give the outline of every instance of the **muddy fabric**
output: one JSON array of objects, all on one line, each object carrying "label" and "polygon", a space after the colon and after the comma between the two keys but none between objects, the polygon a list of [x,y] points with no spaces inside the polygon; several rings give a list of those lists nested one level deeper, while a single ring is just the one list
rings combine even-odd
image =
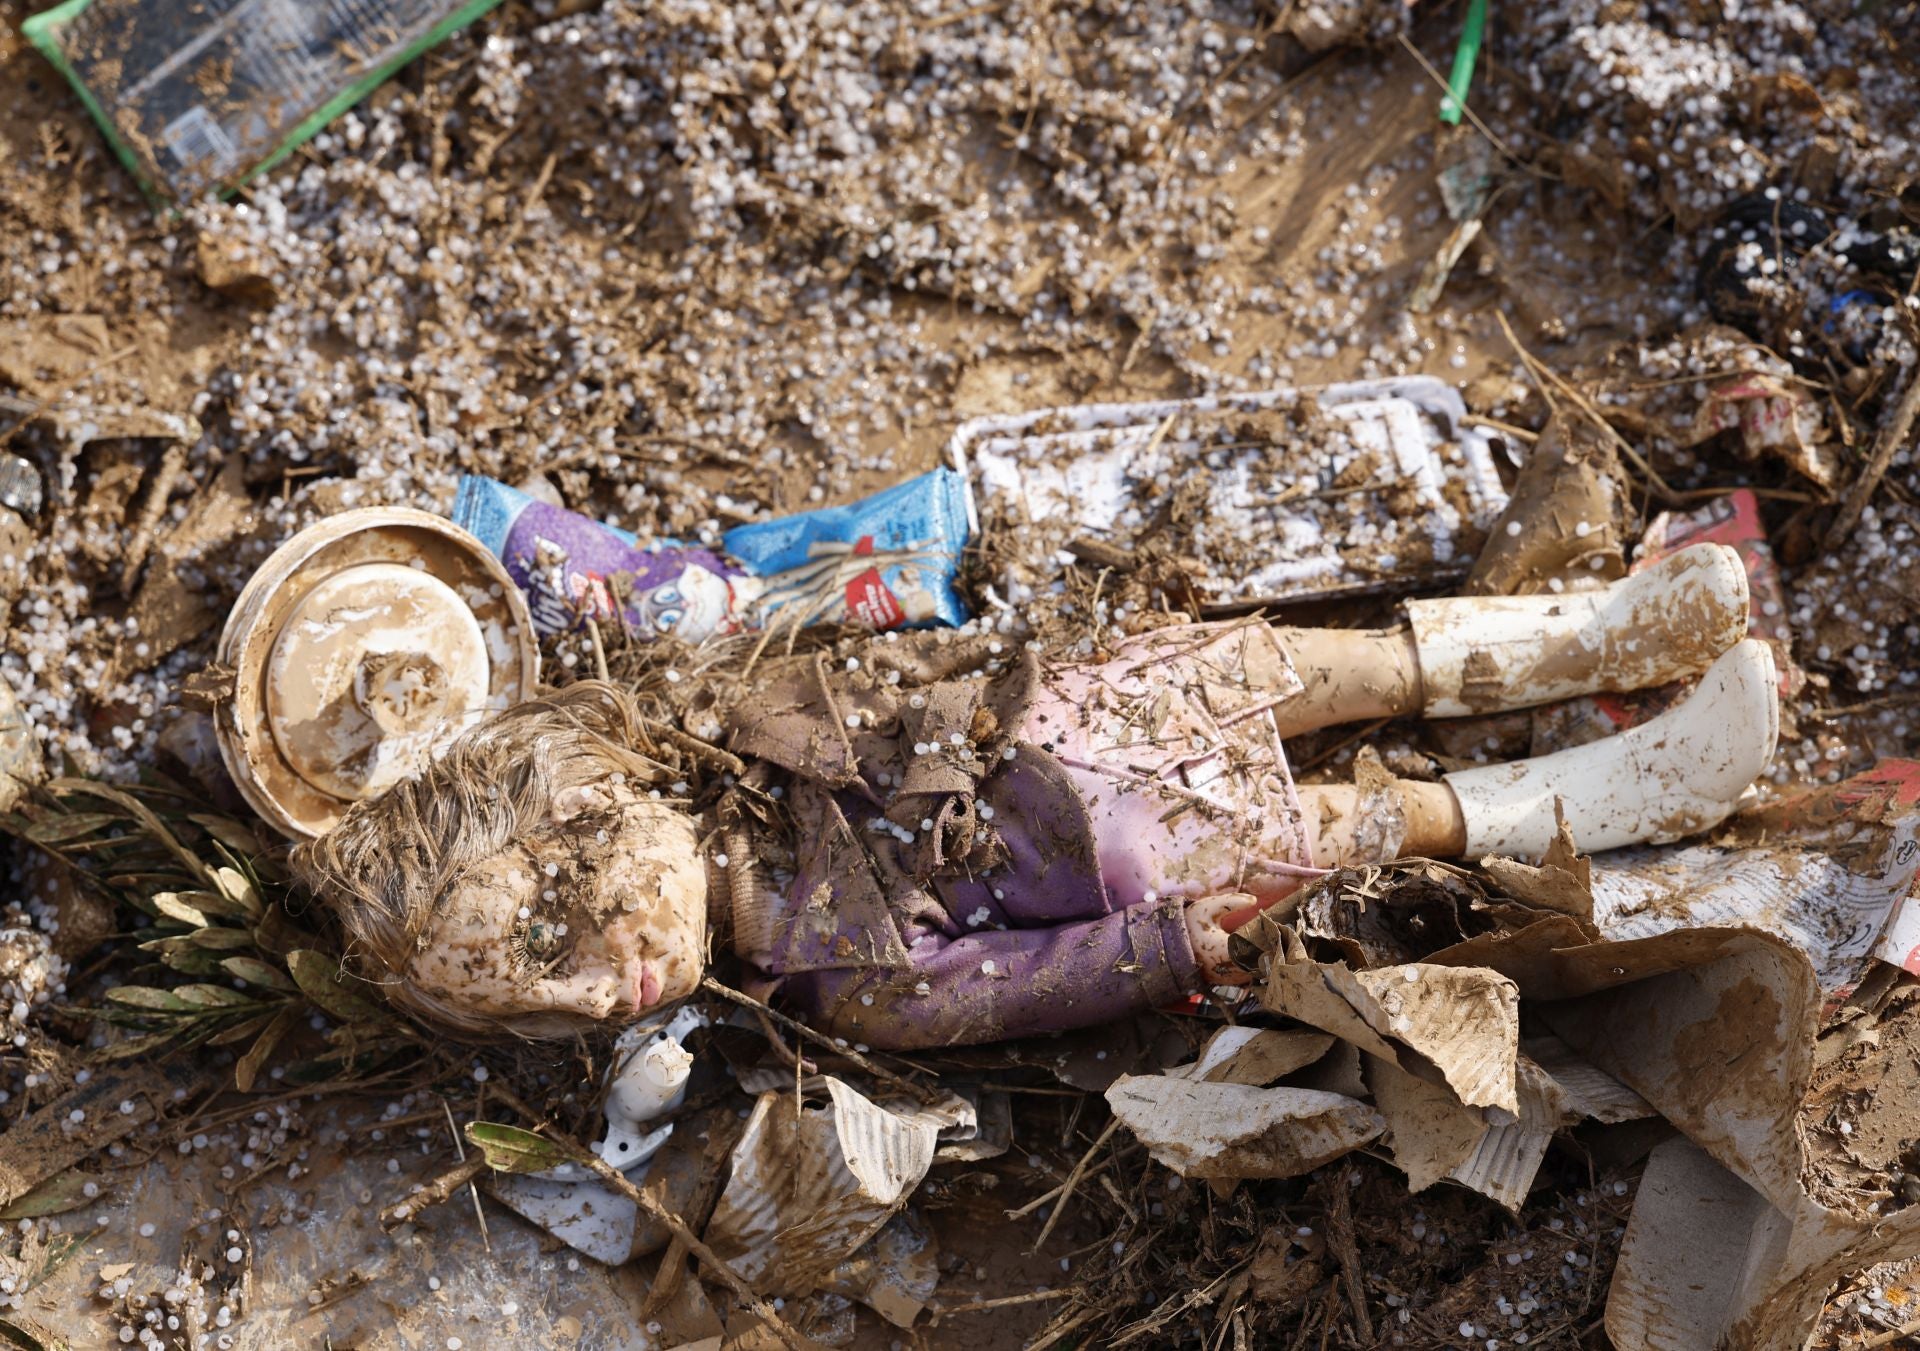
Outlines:
[{"label": "muddy fabric", "polygon": [[[729,718],[729,748],[787,769],[798,845],[792,881],[762,889],[762,913],[736,930],[736,949],[779,981],[783,997],[817,1027],[863,1045],[898,1048],[966,1044],[1093,1025],[1179,999],[1200,987],[1180,897],[1163,898],[1106,875],[1074,762],[1125,737],[1132,774],[1190,800],[1200,780],[1225,818],[1254,819],[1254,802],[1235,785],[1279,787],[1280,818],[1294,795],[1273,735],[1271,757],[1235,755],[1245,728],[1298,688],[1279,645],[1262,625],[1250,640],[1230,640],[1221,626],[1195,626],[1158,634],[1151,662],[1043,670],[1032,653],[904,642],[879,648],[866,666],[848,672],[815,660],[791,666]],[[1109,672],[1103,684],[1153,708],[1156,726],[1144,726],[1127,701],[1111,701],[1057,734],[1034,720],[1036,706],[1058,705],[1062,672]],[[1297,809],[1278,849],[1280,867],[1301,862]],[[1245,774],[1220,772],[1223,759],[1258,766]],[[1267,688],[1247,689],[1249,669]]]}]

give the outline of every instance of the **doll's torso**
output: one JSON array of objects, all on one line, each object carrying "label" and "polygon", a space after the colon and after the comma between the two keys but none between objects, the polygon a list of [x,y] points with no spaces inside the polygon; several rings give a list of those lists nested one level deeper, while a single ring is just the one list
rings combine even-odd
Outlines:
[{"label": "doll's torso", "polygon": [[1028,654],[917,684],[886,669],[812,672],[735,724],[732,747],[789,768],[797,863],[795,875],[736,918],[736,946],[783,981],[790,1001],[876,1046],[972,1041],[1097,1021],[1123,1005],[1169,1001],[1196,986],[1180,900],[1225,890],[1289,890],[1309,868],[1303,824],[1270,710],[1299,686],[1270,629],[1247,624],[1167,629],[1128,643],[1103,664],[1043,666]]}]

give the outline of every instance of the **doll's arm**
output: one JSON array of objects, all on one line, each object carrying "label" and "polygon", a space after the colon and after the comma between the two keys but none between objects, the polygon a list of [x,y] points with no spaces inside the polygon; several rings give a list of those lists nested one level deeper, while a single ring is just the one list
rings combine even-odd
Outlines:
[{"label": "doll's arm", "polygon": [[897,972],[862,968],[795,973],[785,983],[786,994],[820,1030],[872,1048],[908,1049],[987,1042],[1094,1025],[1175,1001],[1199,988],[1200,979],[1180,901],[1136,905],[1094,920],[1042,929],[995,930],[953,938],[927,933],[910,945],[911,968]]}]

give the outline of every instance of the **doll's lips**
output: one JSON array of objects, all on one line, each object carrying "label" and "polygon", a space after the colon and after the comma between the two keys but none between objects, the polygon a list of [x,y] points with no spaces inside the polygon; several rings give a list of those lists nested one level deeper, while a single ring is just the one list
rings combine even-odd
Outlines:
[{"label": "doll's lips", "polygon": [[661,979],[651,963],[643,960],[636,964],[632,976],[634,1012],[638,1012],[650,1007],[658,1001],[661,991]]}]

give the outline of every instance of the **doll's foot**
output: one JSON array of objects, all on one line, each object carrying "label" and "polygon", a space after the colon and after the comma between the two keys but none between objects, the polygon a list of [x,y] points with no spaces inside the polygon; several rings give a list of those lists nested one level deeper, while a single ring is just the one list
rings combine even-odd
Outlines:
[{"label": "doll's foot", "polygon": [[1777,674],[1769,646],[1749,638],[1722,655],[1683,702],[1643,724],[1616,735],[1541,757],[1450,774],[1443,780],[1457,795],[1466,829],[1466,857],[1477,858],[1492,854],[1529,858],[1543,854],[1556,833],[1554,802],[1559,799],[1577,847],[1588,853],[1639,843],[1664,843],[1711,828],[1731,814],[1740,797],[1772,758],[1778,734]]},{"label": "doll's foot", "polygon": [[1682,550],[1646,570],[1594,591],[1509,597],[1464,597],[1413,601],[1407,605],[1417,651],[1425,716],[1450,717],[1525,707],[1583,694],[1646,688],[1700,673],[1745,635],[1748,617],[1748,579],[1739,555],[1722,544],[1701,544]]}]

